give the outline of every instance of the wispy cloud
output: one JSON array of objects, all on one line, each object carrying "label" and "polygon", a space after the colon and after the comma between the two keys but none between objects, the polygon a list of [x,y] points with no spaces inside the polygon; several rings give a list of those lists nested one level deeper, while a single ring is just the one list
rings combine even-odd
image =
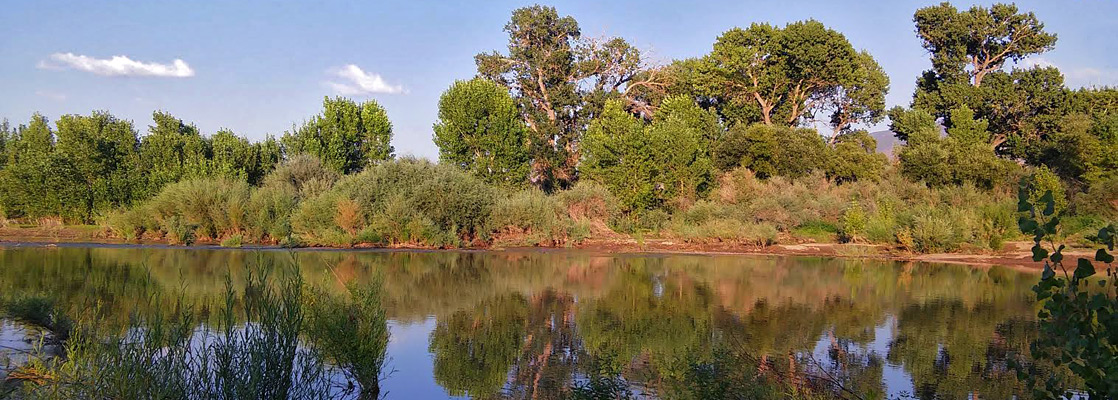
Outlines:
[{"label": "wispy cloud", "polygon": [[175,59],[169,64],[136,61],[126,56],[120,55],[107,59],[100,59],[78,54],[68,53],[52,53],[48,60],[40,61],[39,68],[47,69],[73,69],[105,76],[135,76],[185,78],[194,76],[195,72],[186,62],[180,59]]},{"label": "wispy cloud", "polygon": [[326,85],[333,89],[337,94],[346,95],[381,94],[393,94],[406,93],[406,90],[401,86],[388,84],[382,76],[378,74],[364,71],[356,65],[349,64],[342,67],[329,70],[328,73],[341,81],[326,81]]},{"label": "wispy cloud", "polygon": [[1057,67],[1065,77],[1066,82],[1068,86],[1079,87],[1102,86],[1111,86],[1118,85],[1118,69],[1114,68],[1072,67],[1060,66],[1045,58],[1041,57],[1030,57],[1020,62],[1020,64],[1026,67]]},{"label": "wispy cloud", "polygon": [[45,90],[38,90],[34,93],[38,96],[46,98],[52,100],[60,102],[64,101],[69,97],[63,93]]}]

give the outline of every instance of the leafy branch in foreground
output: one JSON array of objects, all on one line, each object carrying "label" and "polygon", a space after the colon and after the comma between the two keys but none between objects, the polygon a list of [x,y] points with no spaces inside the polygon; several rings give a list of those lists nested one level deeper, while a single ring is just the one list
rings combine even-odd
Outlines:
[{"label": "leafy branch in foreground", "polygon": [[[1052,192],[1048,191],[1034,203],[1030,199],[1029,192],[1023,183],[1019,195],[1018,211],[1025,214],[1019,218],[1019,226],[1022,232],[1033,235],[1033,261],[1045,262],[1041,280],[1033,289],[1042,307],[1038,313],[1040,335],[1030,348],[1035,362],[1050,362],[1057,367],[1064,365],[1082,380],[1090,398],[1118,398],[1118,273],[1115,269],[1113,252],[1118,234],[1118,229],[1112,224],[1100,230],[1094,240],[1104,247],[1097,249],[1093,259],[1077,258],[1075,268],[1070,273],[1064,262],[1065,245],[1056,245],[1056,235],[1063,211],[1057,212]],[[1054,398],[1069,395],[1068,387],[1053,373],[1038,374],[1034,364],[1026,378],[1037,397]],[[1096,267],[1105,267],[1105,277],[1096,277]]]}]

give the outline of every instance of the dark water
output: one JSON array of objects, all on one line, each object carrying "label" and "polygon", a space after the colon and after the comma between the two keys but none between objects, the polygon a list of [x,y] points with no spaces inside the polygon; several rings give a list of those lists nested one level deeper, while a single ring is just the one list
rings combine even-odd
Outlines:
[{"label": "dark water", "polygon": [[1030,289],[1038,275],[1005,269],[856,260],[732,256],[616,255],[569,251],[449,252],[263,251],[131,248],[0,248],[0,293],[52,293],[64,304],[99,304],[123,322],[151,291],[182,294],[193,300],[219,299],[224,293],[227,274],[236,283],[244,278],[244,266],[263,256],[298,263],[307,283],[342,290],[347,283],[381,279],[391,335],[386,366],[393,371],[381,384],[388,398],[500,397],[552,398],[590,384],[592,376],[611,378],[606,382],[638,396],[699,397],[696,387],[740,388],[740,377],[764,374],[805,381],[826,377],[864,398],[1010,398],[1022,391],[1014,373],[1007,368],[1006,359],[1026,350],[1035,333]]}]

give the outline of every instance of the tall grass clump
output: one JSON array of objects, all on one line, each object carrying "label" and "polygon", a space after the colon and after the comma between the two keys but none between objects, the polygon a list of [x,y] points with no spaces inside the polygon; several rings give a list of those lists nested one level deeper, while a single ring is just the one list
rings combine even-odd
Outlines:
[{"label": "tall grass clump", "polygon": [[690,242],[726,242],[756,245],[770,245],[778,242],[778,230],[770,224],[753,222],[733,206],[704,200],[700,200],[686,210],[677,212],[668,225],[668,230],[670,234]]},{"label": "tall grass clump", "polygon": [[553,196],[548,196],[539,190],[531,189],[514,192],[501,198],[497,201],[489,218],[486,229],[496,242],[510,242],[516,244],[539,245],[547,245],[559,243],[566,239],[570,220],[558,199]]},{"label": "tall grass clump", "polygon": [[313,241],[342,237],[369,239],[389,243],[407,242],[418,239],[422,244],[443,245],[449,242],[478,240],[484,231],[494,204],[497,191],[477,178],[452,166],[442,166],[423,160],[405,158],[374,165],[357,174],[344,177],[330,190],[302,202],[292,218],[292,225],[295,231]]},{"label": "tall grass clump", "polygon": [[306,332],[309,339],[342,373],[347,381],[346,388],[355,387],[359,399],[378,399],[380,395],[380,381],[385,377],[384,366],[389,335],[381,295],[381,280],[366,284],[350,284],[346,293],[341,296],[332,295],[324,291],[313,291],[308,301],[307,328]]},{"label": "tall grass clump", "polygon": [[574,224],[584,226],[591,234],[607,236],[613,234],[613,230],[608,225],[613,222],[621,215],[619,201],[605,186],[592,182],[579,182],[572,188],[555,194],[562,208]]},{"label": "tall grass clump", "polygon": [[[147,203],[144,207],[163,232],[178,235],[180,226],[195,226],[193,236],[215,240],[225,236],[241,232],[246,226],[246,215],[250,189],[247,183],[219,178],[202,178],[182,181],[169,185]],[[171,226],[178,223],[179,227]]]}]

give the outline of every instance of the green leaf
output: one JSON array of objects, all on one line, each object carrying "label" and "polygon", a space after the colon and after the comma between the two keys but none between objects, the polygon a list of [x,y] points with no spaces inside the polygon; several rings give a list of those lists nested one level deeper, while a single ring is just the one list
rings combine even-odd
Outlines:
[{"label": "green leaf", "polygon": [[1050,267],[1050,265],[1046,263],[1044,269],[1042,273],[1042,280],[1047,280],[1052,278],[1055,274],[1054,270]]},{"label": "green leaf", "polygon": [[1049,190],[1039,199],[1039,202],[1045,205],[1043,212],[1044,216],[1049,216],[1053,214],[1055,210],[1055,204],[1052,192],[1053,191]]},{"label": "green leaf", "polygon": [[1060,216],[1056,216],[1049,219],[1050,220],[1043,225],[1045,232],[1054,233],[1060,221]]},{"label": "green leaf", "polygon": [[1048,251],[1039,244],[1035,244],[1032,248],[1033,257],[1033,261],[1038,262],[1043,260],[1048,257]]},{"label": "green leaf", "polygon": [[1073,274],[1073,278],[1077,279],[1081,279],[1089,277],[1095,275],[1095,270],[1093,265],[1088,259],[1084,258],[1078,258],[1078,265]]},{"label": "green leaf", "polygon": [[1026,212],[1030,211],[1031,207],[1027,194],[1022,190],[1019,195],[1019,198],[1017,210],[1019,212]]},{"label": "green leaf", "polygon": [[1051,255],[1049,259],[1054,263],[1059,263],[1062,261],[1063,257],[1062,251],[1065,247],[1064,245],[1060,245],[1058,249]]},{"label": "green leaf", "polygon": [[1019,227],[1022,232],[1028,234],[1034,234],[1039,226],[1035,220],[1025,217],[1021,217],[1018,222]]},{"label": "green leaf", "polygon": [[1104,249],[1098,249],[1095,256],[1095,260],[1100,262],[1107,263],[1113,263],[1115,258]]}]

